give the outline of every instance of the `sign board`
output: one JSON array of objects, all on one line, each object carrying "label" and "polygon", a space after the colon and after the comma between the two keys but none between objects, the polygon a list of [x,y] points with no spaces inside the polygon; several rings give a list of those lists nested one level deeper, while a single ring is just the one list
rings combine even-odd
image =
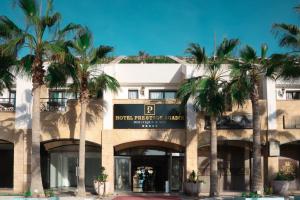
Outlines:
[{"label": "sign board", "polygon": [[280,146],[279,142],[275,141],[270,141],[269,144],[269,156],[280,156]]},{"label": "sign board", "polygon": [[179,111],[179,104],[114,104],[114,113],[113,118],[114,124],[114,129],[185,129],[185,114]]}]

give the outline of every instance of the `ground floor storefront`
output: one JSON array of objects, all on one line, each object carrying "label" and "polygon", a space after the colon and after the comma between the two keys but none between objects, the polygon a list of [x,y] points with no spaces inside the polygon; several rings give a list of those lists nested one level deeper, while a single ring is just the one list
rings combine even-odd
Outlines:
[{"label": "ground floor storefront", "polygon": [[[172,142],[150,139],[153,135],[148,136],[148,140],[144,140],[137,138],[134,140],[128,134],[126,140],[111,138],[116,143],[104,139],[102,144],[96,143],[91,141],[87,141],[86,146],[86,169],[85,180],[87,191],[93,191],[93,181],[100,172],[100,166],[104,166],[108,175],[109,189],[109,193],[118,192],[132,192],[136,193],[153,192],[184,192],[184,184],[193,169],[196,171],[199,179],[205,182],[202,188],[203,193],[209,192],[209,145],[198,146],[197,139],[191,138],[184,138],[184,143],[179,143],[183,138],[173,138]],[[58,140],[50,140],[41,142],[41,161],[42,177],[44,188],[59,190],[68,190],[75,191],[77,186],[78,178],[78,161],[79,143],[78,139],[62,139]],[[251,142],[238,140],[233,141],[227,140],[220,140],[218,143],[218,164],[220,192],[236,192],[249,191],[251,183],[251,174],[253,169],[252,160]],[[263,147],[262,158],[263,175],[265,188],[271,187],[273,179],[278,171],[283,170],[289,170],[293,172],[296,179],[290,182],[290,191],[300,191],[300,170],[299,166],[300,158],[300,141],[294,141],[280,145],[280,156],[269,156],[266,151],[267,147]],[[22,192],[26,191],[28,187],[26,179],[26,169],[20,174],[20,167],[25,165],[27,160],[21,154],[25,151],[20,151],[20,144],[4,140],[0,140],[0,147],[1,162],[0,171],[0,192],[10,190],[16,192]],[[20,178],[25,183],[21,189],[19,184]],[[23,144],[21,150],[25,145]]]}]

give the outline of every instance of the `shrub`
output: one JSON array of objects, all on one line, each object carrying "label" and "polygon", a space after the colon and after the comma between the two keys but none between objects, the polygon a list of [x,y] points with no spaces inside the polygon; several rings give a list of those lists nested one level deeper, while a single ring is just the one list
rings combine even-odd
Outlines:
[{"label": "shrub", "polygon": [[108,175],[104,173],[105,169],[104,167],[100,167],[100,172],[98,176],[96,177],[96,181],[101,182],[106,182],[107,181]]},{"label": "shrub", "polygon": [[32,193],[30,189],[29,189],[24,193],[24,197],[31,197],[32,195]]},{"label": "shrub", "polygon": [[295,179],[295,173],[291,171],[285,170],[279,170],[281,171],[277,172],[275,179],[275,180],[282,181],[291,181]]}]

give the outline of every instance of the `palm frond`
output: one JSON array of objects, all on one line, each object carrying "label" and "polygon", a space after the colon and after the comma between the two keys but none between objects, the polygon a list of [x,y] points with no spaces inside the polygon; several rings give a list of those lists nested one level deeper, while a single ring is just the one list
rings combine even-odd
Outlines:
[{"label": "palm frond", "polygon": [[60,39],[64,38],[67,34],[74,31],[79,31],[77,30],[82,29],[82,26],[78,24],[72,23],[67,24],[63,29],[62,29],[58,31],[58,34]]},{"label": "palm frond", "polygon": [[247,45],[240,51],[240,56],[244,61],[248,62],[255,61],[257,58],[256,51],[251,47]]},{"label": "palm frond", "polygon": [[293,8],[297,11],[295,12],[300,12],[300,5],[298,5]]},{"label": "palm frond", "polygon": [[38,15],[38,6],[36,0],[19,0],[19,2],[18,2],[20,7],[24,13],[27,18],[31,18]]},{"label": "palm frond", "polygon": [[14,78],[15,78],[11,71],[13,70],[10,70],[14,67],[17,62],[16,57],[15,57],[12,55],[5,55],[0,53],[0,94],[2,93],[3,89],[8,88],[6,89],[10,89],[12,86],[14,82]]},{"label": "palm frond", "polygon": [[26,55],[20,59],[18,63],[16,68],[16,72],[17,74],[21,73],[23,75],[30,77],[32,72],[32,66],[35,56],[31,54],[28,54]]},{"label": "palm frond", "polygon": [[269,76],[273,78],[278,78],[289,79],[298,78],[300,74],[300,61],[299,57],[295,55],[283,54],[273,54],[268,65],[267,72],[267,76]]},{"label": "palm frond", "polygon": [[196,63],[199,65],[205,63],[207,59],[205,52],[205,49],[200,46],[200,45],[195,43],[191,43],[188,48],[187,48],[185,52],[190,54],[196,59]]},{"label": "palm frond", "polygon": [[93,96],[98,97],[98,98],[101,97],[102,93],[103,92],[108,90],[113,92],[116,93],[117,93],[120,87],[120,85],[118,81],[113,77],[108,75],[109,74],[102,73],[102,74],[98,76],[91,79],[88,84],[90,94]]},{"label": "palm frond", "polygon": [[22,34],[22,30],[12,21],[7,17],[5,16],[0,16],[0,38],[9,39],[10,39],[15,36]]},{"label": "palm frond", "polygon": [[264,59],[268,56],[267,55],[268,48],[267,44],[262,44],[261,47],[261,58]]},{"label": "palm frond", "polygon": [[107,56],[107,54],[113,51],[113,47],[109,46],[106,46],[103,45],[99,46],[99,47],[95,49],[95,53],[92,55],[91,64],[95,64],[103,58]]},{"label": "palm frond", "polygon": [[88,29],[88,28],[84,27],[86,28],[82,29],[79,31],[75,41],[76,45],[81,51],[85,51],[91,46],[92,42],[92,37],[91,33]]},{"label": "palm frond", "polygon": [[5,43],[1,45],[2,53],[10,55],[16,55],[19,50],[20,50],[22,46],[25,42],[25,38],[22,34],[21,36],[18,36],[13,38],[9,40]]},{"label": "palm frond", "polygon": [[216,56],[222,58],[229,56],[239,43],[239,40],[237,39],[233,39],[227,40],[229,39],[224,39],[220,45],[219,45],[217,49]]},{"label": "palm frond", "polygon": [[57,12],[55,13],[51,16],[46,16],[42,17],[42,18],[41,22],[44,27],[49,27],[49,28],[53,26],[58,23],[61,18],[61,17],[60,13]]},{"label": "palm frond", "polygon": [[279,42],[280,46],[285,47],[287,47],[300,48],[300,29],[297,25],[281,23],[282,24],[275,24],[273,25],[273,29],[275,32],[278,37],[279,35]]},{"label": "palm frond", "polygon": [[53,0],[47,0],[47,3],[46,12],[45,16],[49,16],[50,14],[53,10]]}]

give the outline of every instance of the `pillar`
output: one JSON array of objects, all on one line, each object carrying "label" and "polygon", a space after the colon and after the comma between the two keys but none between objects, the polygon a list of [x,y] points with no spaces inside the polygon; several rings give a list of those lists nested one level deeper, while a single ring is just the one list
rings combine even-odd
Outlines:
[{"label": "pillar", "polygon": [[186,153],[185,164],[186,178],[188,178],[191,172],[194,170],[197,175],[198,169],[198,138],[197,131],[195,130],[193,131],[187,131],[186,136]]},{"label": "pillar", "polygon": [[198,135],[196,123],[197,115],[193,108],[193,100],[191,97],[188,101],[187,105],[186,118],[186,128],[187,126],[186,135],[186,153],[185,164],[186,178],[188,178],[191,172],[194,170],[197,175],[198,169]]},{"label": "pillar", "polygon": [[251,154],[250,149],[250,148],[247,144],[247,146],[245,146],[244,153],[244,162],[245,172],[244,176],[245,184],[245,190],[250,191],[250,167],[251,169],[250,162],[251,157],[250,152]]},{"label": "pillar", "polygon": [[112,140],[112,131],[106,130],[104,130],[102,134],[102,160],[101,158],[102,166],[105,168],[105,172],[108,176],[108,180],[107,178],[108,184],[108,188],[106,188],[107,192],[107,194],[112,194],[114,191],[114,150]]}]

